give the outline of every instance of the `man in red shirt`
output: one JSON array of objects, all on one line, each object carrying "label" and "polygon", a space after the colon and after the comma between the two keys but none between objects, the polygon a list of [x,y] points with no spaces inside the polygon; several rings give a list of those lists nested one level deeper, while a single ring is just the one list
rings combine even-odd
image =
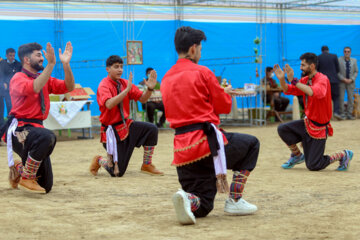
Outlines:
[{"label": "man in red shirt", "polygon": [[138,122],[128,118],[130,113],[129,106],[130,100],[138,101],[145,103],[151,95],[157,82],[156,80],[157,76],[156,71],[151,71],[149,80],[145,83],[148,89],[142,92],[134,85],[132,85],[132,72],[128,81],[122,78],[123,68],[123,61],[118,55],[112,55],[106,61],[106,69],[109,75],[100,82],[97,92],[97,100],[101,114],[99,119],[102,124],[101,129],[101,141],[108,154],[107,159],[100,156],[95,156],[92,161],[90,167],[90,172],[95,176],[101,166],[105,168],[111,176],[123,176],[126,170],[132,154],[135,147],[143,146],[144,150],[144,157],[141,172],[153,175],[163,175],[163,173],[156,169],[152,162],[152,157],[158,138],[158,129],[154,124],[145,122]]},{"label": "man in red shirt", "polygon": [[[353,156],[352,150],[346,150],[330,155],[324,155],[326,140],[328,135],[333,136],[333,130],[330,121],[332,114],[331,91],[330,83],[326,75],[316,71],[316,66],[318,62],[317,56],[312,53],[305,53],[300,57],[301,63],[301,68],[304,77],[299,80],[294,79],[294,71],[287,63],[283,72],[278,64],[273,67],[276,75],[280,81],[281,86],[285,94],[299,96],[303,97],[305,117],[304,120],[298,120],[279,125],[278,130],[279,135],[288,146],[291,152],[291,155],[288,161],[281,166],[285,169],[289,169],[300,163],[305,162],[308,169],[312,171],[318,171],[323,169],[332,163],[339,161],[338,171],[346,171]],[[302,154],[296,144],[302,142],[304,154]],[[286,74],[291,84],[285,83],[285,72]]]},{"label": "man in red shirt", "polygon": [[174,146],[174,159],[172,163],[177,168],[178,178],[183,190],[179,190],[173,197],[173,201],[178,221],[182,224],[192,224],[196,222],[195,217],[204,217],[213,209],[215,196],[218,190],[222,192],[229,192],[229,188],[226,179],[226,169],[233,169],[233,180],[230,186],[230,193],[225,203],[225,212],[236,215],[244,215],[253,213],[257,211],[257,207],[245,201],[242,197],[244,186],[250,173],[255,167],[258,156],[260,144],[256,137],[244,134],[224,132],[216,127],[220,124],[219,114],[231,112],[231,95],[236,93],[231,86],[221,87],[212,71],[205,67],[198,64],[201,54],[201,41],[206,39],[205,35],[201,30],[197,30],[190,27],[181,27],[175,33],[175,46],[179,57],[177,63],[167,72],[162,81],[161,90],[167,118],[170,123],[170,127],[175,129]]},{"label": "man in red shirt", "polygon": [[[43,50],[45,58],[48,62],[44,69],[43,64],[44,58],[41,52],[42,46],[37,43],[32,43],[21,45],[18,50],[18,54],[22,64],[22,71],[15,74],[10,82],[10,95],[13,106],[7,123],[1,135],[5,132],[8,150],[8,159],[10,170],[9,180],[12,187],[17,188],[18,184],[24,189],[36,193],[47,193],[51,190],[53,183],[53,177],[50,156],[56,144],[56,137],[53,132],[43,127],[42,121],[46,119],[49,112],[50,104],[49,93],[63,94],[73,90],[75,86],[74,79],[69,62],[71,60],[73,49],[69,41],[66,46],[63,54],[59,48],[59,57],[63,65],[65,76],[65,81],[50,77],[56,62],[54,50],[50,43],[47,43],[46,52]],[[16,152],[21,158],[22,162],[13,162],[12,150]],[[42,70],[41,74],[37,73]]]}]

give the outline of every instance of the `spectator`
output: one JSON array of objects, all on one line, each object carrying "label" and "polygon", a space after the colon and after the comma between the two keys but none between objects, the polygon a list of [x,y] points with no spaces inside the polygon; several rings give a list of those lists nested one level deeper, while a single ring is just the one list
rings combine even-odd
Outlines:
[{"label": "spectator", "polygon": [[[164,107],[159,90],[160,90],[160,84],[158,81],[154,89],[155,91],[146,103],[142,105],[144,110],[145,108],[146,110],[147,117],[149,122],[154,123],[160,128],[164,125],[166,119],[165,116],[165,112]],[[145,86],[145,81],[147,81],[151,71],[155,69],[150,67],[146,69],[146,79],[145,77],[141,83],[140,81],[140,85]],[[158,123],[154,122],[154,118],[155,110],[163,111],[162,112],[162,114],[160,118]]]},{"label": "spectator", "polygon": [[[266,97],[266,103],[268,104],[272,104],[271,102],[273,99],[274,109],[275,111],[282,112],[286,109],[289,103],[289,99],[285,97],[281,97],[279,92],[267,92]],[[271,67],[266,67],[266,75],[262,80],[262,84],[267,86],[265,87],[268,88],[278,88],[278,85],[274,79],[273,80],[274,75],[273,68]]]},{"label": "spectator", "polygon": [[318,57],[318,62],[317,71],[326,75],[328,78],[330,82],[331,88],[331,96],[333,103],[333,116],[338,120],[343,120],[343,119],[340,114],[339,105],[339,80],[338,76],[339,68],[339,64],[337,56],[334,54],[329,53],[329,49],[328,46],[323,46],[321,49],[322,53]]},{"label": "spectator", "polygon": [[12,48],[8,48],[6,51],[6,59],[0,62],[0,127],[4,122],[4,118],[3,120],[4,112],[4,99],[6,104],[7,114],[8,115],[12,107],[9,91],[9,86],[10,80],[16,72],[20,72],[22,67],[21,68],[21,64],[19,61],[15,60],[15,50]]},{"label": "spectator", "polygon": [[[351,47],[344,47],[344,56],[339,57],[338,62],[339,60],[339,66],[340,72],[339,70],[338,76],[340,80],[339,87],[339,108],[341,117],[353,120],[356,118],[352,115],[353,109],[353,94],[355,87],[355,81],[358,74],[358,70],[357,61],[355,58],[351,58]],[[344,110],[344,101],[345,89],[348,97],[346,113]]]}]

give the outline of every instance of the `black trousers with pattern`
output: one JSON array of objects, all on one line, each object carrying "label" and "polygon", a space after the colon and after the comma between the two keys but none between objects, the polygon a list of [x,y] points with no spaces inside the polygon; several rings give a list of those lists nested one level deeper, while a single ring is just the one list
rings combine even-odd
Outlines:
[{"label": "black trousers with pattern", "polygon": [[45,189],[47,193],[51,191],[53,184],[53,175],[51,163],[50,156],[56,144],[56,136],[52,131],[45,128],[40,128],[34,127],[30,125],[27,125],[23,127],[18,127],[16,131],[21,131],[26,130],[29,132],[23,145],[19,142],[16,136],[12,136],[13,151],[17,153],[20,157],[24,166],[29,155],[37,161],[41,161],[40,166],[36,175],[38,184]]},{"label": "black trousers with pattern", "polygon": [[[193,214],[197,217],[205,217],[210,213],[214,206],[214,200],[217,192],[215,171],[214,166],[213,158],[210,154],[210,156],[196,162],[182,166],[177,167],[178,178],[183,190],[193,194],[200,198],[200,207]],[[225,152],[227,164],[227,168],[234,171],[245,170],[252,171],[256,165],[260,147],[260,143],[256,137],[250,135],[237,133],[225,133],[228,143],[225,147]]]}]

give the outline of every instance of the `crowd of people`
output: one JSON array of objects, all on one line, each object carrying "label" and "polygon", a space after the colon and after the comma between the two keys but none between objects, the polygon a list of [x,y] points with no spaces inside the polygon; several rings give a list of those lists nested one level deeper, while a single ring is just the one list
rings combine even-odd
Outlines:
[{"label": "crowd of people", "polygon": [[[214,207],[214,200],[217,192],[228,194],[224,206],[224,211],[231,215],[242,215],[253,214],[258,210],[256,206],[246,201],[243,196],[244,187],[251,173],[255,169],[260,149],[260,142],[255,136],[225,131],[219,128],[220,121],[219,114],[227,114],[231,111],[232,97],[237,94],[230,84],[222,88],[212,70],[198,64],[202,54],[202,43],[207,38],[203,31],[189,27],[181,27],[176,31],[174,41],[179,60],[165,73],[160,87],[157,80],[157,72],[151,68],[146,69],[146,79],[142,82],[143,90],[134,85],[132,72],[127,80],[123,78],[123,60],[117,55],[110,55],[106,61],[107,75],[100,81],[97,91],[97,100],[100,111],[101,132],[100,141],[107,153],[105,157],[99,155],[92,158],[89,170],[95,176],[102,166],[112,177],[121,177],[125,174],[134,149],[142,147],[144,151],[141,172],[158,176],[165,175],[152,164],[153,153],[158,142],[158,129],[166,119],[161,117],[157,127],[153,122],[154,108],[164,112],[171,128],[175,130],[172,165],[176,167],[179,182],[182,188],[173,194],[172,199],[178,221],[184,225],[196,223],[196,218],[206,217]],[[44,51],[39,43],[30,43],[19,46],[18,53],[21,64],[14,60],[15,52],[12,48],[6,52],[7,58],[1,65],[1,87],[12,99],[7,121],[1,125],[0,135],[7,144],[9,172],[9,181],[12,188],[19,187],[33,193],[49,193],[53,186],[53,175],[50,156],[56,144],[56,137],[54,133],[43,126],[43,122],[48,116],[50,105],[49,93],[62,94],[72,91],[75,85],[70,63],[73,52],[72,43],[68,42],[63,53],[59,48],[59,57],[64,69],[64,81],[51,77],[56,61],[54,48],[48,42]],[[339,88],[348,91],[348,95],[352,94],[355,80],[358,72],[356,60],[350,57],[351,51],[349,47],[344,48],[344,57],[338,60],[326,52],[327,48],[323,47],[324,51],[319,57],[313,53],[304,53],[300,58],[303,78],[296,79],[292,68],[287,64],[282,70],[279,65],[266,69],[267,74],[263,82],[273,87],[281,87],[284,94],[300,96],[304,104],[305,119],[279,124],[278,134],[290,151],[290,159],[281,166],[287,170],[305,161],[307,169],[317,172],[338,161],[338,171],[347,171],[354,154],[351,150],[345,149],[331,155],[324,155],[325,146],[327,137],[334,135],[330,121],[333,114],[332,99],[334,103],[334,114],[352,119],[350,113],[352,106],[348,104],[346,112],[336,104],[333,89]],[[130,108],[130,99],[147,105],[148,119],[152,123],[135,121],[129,118]],[[275,107],[279,110],[285,109],[290,102],[278,94]],[[156,89],[161,91],[162,101],[152,101],[151,96]],[[227,182],[227,169],[232,170],[231,184]],[[20,156],[21,161],[14,160],[12,150]],[[328,72],[330,62],[334,62],[334,69]],[[280,83],[278,86],[273,77],[273,71]],[[302,143],[303,153],[299,150],[298,143]],[[47,66],[42,65],[46,58]],[[340,79],[342,83],[335,83]]]}]

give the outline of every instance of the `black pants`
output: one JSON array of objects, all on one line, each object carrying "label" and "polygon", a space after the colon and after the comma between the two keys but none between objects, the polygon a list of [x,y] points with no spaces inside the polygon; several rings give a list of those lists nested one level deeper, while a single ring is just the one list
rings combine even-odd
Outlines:
[{"label": "black pants", "polygon": [[149,122],[157,124],[157,123],[154,122],[154,116],[155,110],[163,111],[162,112],[162,114],[159,120],[159,123],[158,123],[161,127],[165,122],[165,112],[163,102],[154,102],[150,101],[145,104],[146,105],[146,109],[147,115]]},{"label": "black pants", "polygon": [[[158,131],[157,127],[153,124],[145,122],[140,122],[134,121],[130,126],[129,131],[129,135],[125,140],[121,141],[117,140],[118,164],[119,172],[119,178],[125,174],[127,168],[134,149],[135,147],[139,148],[141,146],[153,146],[157,145],[158,137]],[[105,170],[107,170],[111,176],[115,177],[114,172],[114,168],[109,168]],[[103,145],[106,150],[106,144],[103,144]]]},{"label": "black pants", "polygon": [[275,98],[274,99],[274,106],[275,110],[281,112],[285,111],[289,103],[289,99],[284,97],[277,97]]},{"label": "black pants", "polygon": [[[199,161],[186,165],[177,168],[178,178],[183,190],[189,193],[192,193],[200,198],[200,207],[193,213],[197,217],[205,217],[213,209],[215,196],[217,192],[215,171],[214,166],[213,157],[209,156]],[[225,152],[227,164],[227,168],[234,171],[245,170],[251,171],[255,168],[259,152],[260,144],[257,138],[251,135],[236,133],[225,133],[228,143],[225,147]]]},{"label": "black pants", "polygon": [[330,83],[331,85],[331,95],[333,103],[333,112],[339,114],[340,114],[339,96],[339,84],[337,83]]},{"label": "black pants", "polygon": [[5,99],[6,109],[7,113],[6,116],[10,114],[9,113],[12,107],[11,100],[11,98],[9,94],[9,91],[5,91],[1,97],[0,95],[0,127],[3,123],[4,125],[4,118],[3,118],[5,109],[4,102]]},{"label": "black pants", "polygon": [[23,165],[24,166],[29,155],[34,159],[41,162],[39,169],[36,176],[38,177],[37,181],[41,187],[45,189],[47,193],[51,191],[53,184],[53,176],[51,163],[50,156],[56,144],[56,138],[55,134],[51,131],[47,129],[43,128],[38,128],[28,125],[24,127],[18,127],[16,131],[21,131],[25,128],[29,132],[24,143],[24,145],[18,141],[17,137],[13,136],[12,137],[13,150],[21,157]]},{"label": "black pants", "polygon": [[315,139],[311,137],[307,132],[305,126],[304,120],[298,120],[278,125],[278,133],[281,138],[288,146],[302,142],[304,152],[305,160],[306,165],[308,169],[312,171],[316,171],[321,170],[327,167],[330,163],[330,157],[324,154],[326,142],[326,139]]}]

